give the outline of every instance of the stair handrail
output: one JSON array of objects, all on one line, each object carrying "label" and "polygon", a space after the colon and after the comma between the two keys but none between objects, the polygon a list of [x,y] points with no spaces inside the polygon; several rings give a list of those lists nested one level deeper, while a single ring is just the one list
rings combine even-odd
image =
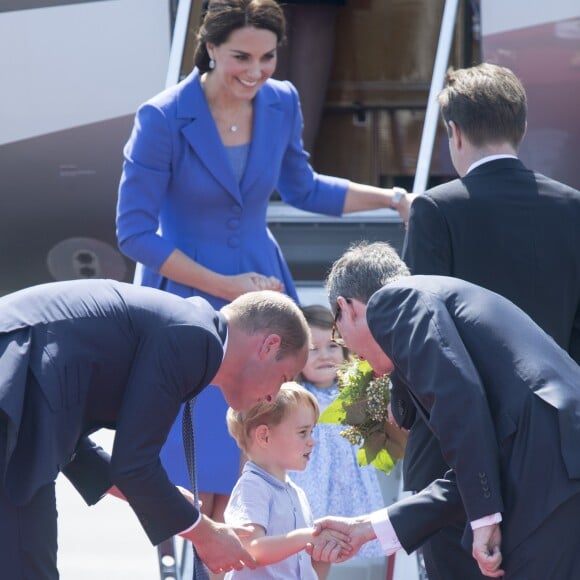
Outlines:
[{"label": "stair handrail", "polygon": [[439,113],[439,109],[436,99],[439,92],[443,89],[446,75],[455,28],[455,22],[459,4],[459,0],[446,0],[443,13],[441,26],[428,99],[415,176],[412,191],[416,193],[423,193],[426,189],[430,168],[434,145]]}]

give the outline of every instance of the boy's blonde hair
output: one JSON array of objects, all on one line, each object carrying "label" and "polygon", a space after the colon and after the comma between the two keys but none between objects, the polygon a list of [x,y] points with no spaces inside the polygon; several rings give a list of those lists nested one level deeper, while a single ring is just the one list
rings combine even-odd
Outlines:
[{"label": "boy's blonde hair", "polygon": [[312,407],[315,415],[315,423],[318,419],[320,412],[317,400],[310,392],[296,382],[292,381],[283,383],[274,401],[270,402],[261,402],[246,412],[238,412],[229,407],[227,414],[227,424],[230,435],[235,439],[240,449],[247,453],[249,448],[253,431],[260,425],[277,426],[287,417],[289,412],[301,405]]}]

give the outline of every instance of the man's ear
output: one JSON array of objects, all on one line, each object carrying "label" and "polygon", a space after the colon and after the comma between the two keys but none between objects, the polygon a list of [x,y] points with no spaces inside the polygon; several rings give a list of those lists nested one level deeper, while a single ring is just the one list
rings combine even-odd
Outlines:
[{"label": "man's ear", "polygon": [[450,122],[444,121],[444,125],[446,130],[447,136],[450,140],[452,137],[452,133],[450,125]]},{"label": "man's ear", "polygon": [[269,439],[269,428],[266,424],[262,424],[257,427],[254,432],[254,435],[256,443],[259,447],[264,448],[268,445]]},{"label": "man's ear", "polygon": [[262,360],[273,357],[276,357],[280,348],[281,342],[281,337],[276,334],[271,334],[266,336],[265,336],[259,350],[259,356]]},{"label": "man's ear", "polygon": [[448,130],[449,138],[454,141],[454,145],[456,150],[462,148],[463,138],[462,132],[459,126],[453,121],[449,121],[448,126]]},{"label": "man's ear", "polygon": [[364,306],[361,302],[355,299],[347,299],[341,296],[337,297],[337,302],[341,310],[341,315],[351,320],[355,320],[360,310],[359,306]]}]

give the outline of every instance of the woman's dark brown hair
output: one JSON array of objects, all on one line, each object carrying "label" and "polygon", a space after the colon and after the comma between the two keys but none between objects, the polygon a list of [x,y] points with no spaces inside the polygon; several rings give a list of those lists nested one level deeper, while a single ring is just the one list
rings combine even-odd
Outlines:
[{"label": "woman's dark brown hair", "polygon": [[285,20],[283,12],[276,0],[210,0],[197,36],[197,45],[194,56],[194,63],[202,73],[209,71],[209,56],[206,44],[210,43],[218,46],[226,42],[233,31],[246,27],[269,30],[275,34],[279,46],[285,41]]}]

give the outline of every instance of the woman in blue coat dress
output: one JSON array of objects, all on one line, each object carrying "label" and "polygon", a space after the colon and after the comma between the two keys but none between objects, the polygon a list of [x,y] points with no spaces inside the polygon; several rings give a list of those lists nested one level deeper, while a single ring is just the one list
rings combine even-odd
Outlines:
[{"label": "woman in blue coat dress", "polygon": [[[314,173],[301,142],[302,122],[298,93],[290,83],[271,79],[276,65],[276,51],[284,36],[284,16],[275,0],[211,0],[199,32],[193,72],[181,82],[157,95],[140,107],[126,148],[117,209],[117,235],[121,251],[137,262],[136,283],[161,289],[183,296],[203,296],[216,308],[248,291],[267,289],[283,291],[296,299],[295,288],[280,249],[266,225],[267,202],[275,189],[286,203],[301,209],[331,215],[383,207],[397,208],[405,219],[410,199],[404,192],[368,186]],[[205,513],[219,521],[239,472],[239,450],[226,431],[226,405],[218,389],[207,388],[195,405],[195,431],[205,434],[196,450],[198,486]],[[189,487],[181,441],[181,428],[178,420],[165,447],[163,460],[174,483]]]}]

